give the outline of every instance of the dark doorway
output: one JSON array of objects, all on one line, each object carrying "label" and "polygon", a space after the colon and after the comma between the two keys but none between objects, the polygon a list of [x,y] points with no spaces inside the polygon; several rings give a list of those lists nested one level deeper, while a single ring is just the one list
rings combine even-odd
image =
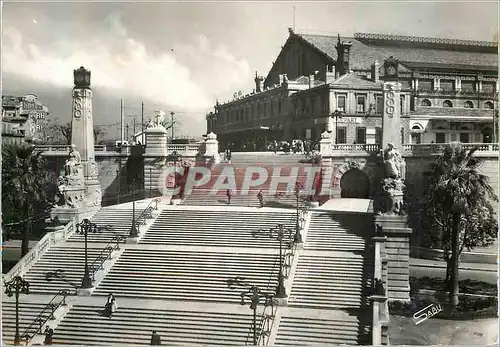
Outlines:
[{"label": "dark doorway", "polygon": [[341,198],[349,198],[368,199],[370,195],[370,182],[368,176],[362,171],[358,169],[351,169],[343,174],[340,182],[341,192]]}]

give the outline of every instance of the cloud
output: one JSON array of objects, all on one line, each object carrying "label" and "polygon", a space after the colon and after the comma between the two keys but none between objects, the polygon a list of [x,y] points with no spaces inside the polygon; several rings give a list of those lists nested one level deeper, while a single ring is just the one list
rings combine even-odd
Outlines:
[{"label": "cloud", "polygon": [[[4,27],[3,36],[3,71],[23,79],[30,79],[40,83],[72,88],[72,70],[82,65],[92,71],[92,86],[113,89],[127,97],[142,98],[160,104],[166,104],[181,110],[206,110],[214,105],[215,97],[221,94],[229,94],[234,86],[244,84],[251,75],[251,70],[247,62],[228,53],[227,48],[221,45],[214,49],[209,39],[203,35],[198,35],[185,43],[170,45],[175,48],[156,49],[154,53],[148,49],[146,43],[136,40],[122,24],[119,14],[114,13],[105,20],[106,31],[100,30],[98,35],[82,35],[68,36],[63,40],[59,37],[53,38],[50,47],[39,41],[30,44],[21,30],[12,25]],[[55,25],[52,23],[44,23],[44,25]],[[25,89],[29,92],[29,84]]]}]

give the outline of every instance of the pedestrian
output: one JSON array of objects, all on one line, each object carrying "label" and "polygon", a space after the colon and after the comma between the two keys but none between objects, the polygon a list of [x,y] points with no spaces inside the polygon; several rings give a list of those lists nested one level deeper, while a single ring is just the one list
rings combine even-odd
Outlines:
[{"label": "pedestrian", "polygon": [[[110,319],[116,309],[116,301],[114,296],[111,292],[108,296],[107,301],[105,307],[105,313]],[[114,306],[114,312],[113,310],[113,302],[115,307]]]},{"label": "pedestrian", "polygon": [[263,194],[261,189],[257,195],[259,202],[261,208],[262,208],[264,204],[263,203]]},{"label": "pedestrian", "polygon": [[53,329],[48,326],[46,326],[45,333],[44,331],[45,335],[44,344],[47,345],[52,345],[52,338],[54,333]]},{"label": "pedestrian", "polygon": [[153,331],[152,334],[151,338],[150,345],[161,345],[161,338],[159,334],[155,331]]},{"label": "pedestrian", "polygon": [[227,194],[228,204],[229,206],[231,203],[232,192],[231,189],[227,189],[226,196]]},{"label": "pedestrian", "polygon": [[115,313],[118,307],[117,306],[116,300],[114,296],[111,300],[110,309],[110,313],[109,318],[111,318],[114,313]]}]

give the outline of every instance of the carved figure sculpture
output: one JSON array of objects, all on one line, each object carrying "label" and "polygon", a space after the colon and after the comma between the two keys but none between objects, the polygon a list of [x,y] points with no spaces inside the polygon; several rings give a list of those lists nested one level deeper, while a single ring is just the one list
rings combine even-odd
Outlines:
[{"label": "carved figure sculpture", "polygon": [[70,176],[78,173],[78,168],[81,164],[81,157],[78,151],[75,150],[76,146],[72,143],[69,153],[69,158],[65,163],[65,174],[66,176]]}]

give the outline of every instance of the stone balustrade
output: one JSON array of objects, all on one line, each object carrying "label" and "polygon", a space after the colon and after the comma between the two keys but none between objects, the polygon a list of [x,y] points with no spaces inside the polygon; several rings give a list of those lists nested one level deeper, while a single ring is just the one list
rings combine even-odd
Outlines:
[{"label": "stone balustrade", "polygon": [[[365,153],[368,155],[371,153],[376,153],[380,151],[381,147],[377,144],[331,144],[331,155],[346,153],[360,154]],[[436,155],[442,152],[446,144],[403,144],[401,149],[403,156],[422,155]],[[499,143],[469,143],[461,145],[467,149],[477,148],[477,154],[482,153],[490,155],[498,155],[499,147]],[[321,154],[328,156],[327,152]]]},{"label": "stone balustrade", "polygon": [[51,246],[56,244],[62,240],[66,240],[75,230],[75,224],[73,220],[65,226],[55,231],[46,233],[41,240],[12,268],[4,277],[4,281],[8,281],[12,279],[16,276],[21,276],[29,270]]},{"label": "stone balustrade", "polygon": [[[372,342],[374,346],[383,345],[388,345],[388,338],[387,333],[389,321],[389,313],[387,291],[387,259],[385,255],[385,250],[384,243],[387,238],[383,236],[373,237],[375,249],[374,256],[374,295],[371,296],[373,312],[372,325]],[[377,282],[378,282],[384,287],[378,288]]]},{"label": "stone balustrade", "polygon": [[198,144],[167,144],[167,152],[170,153],[175,151],[181,154],[184,153],[195,153],[195,154],[199,151],[200,145]]}]

